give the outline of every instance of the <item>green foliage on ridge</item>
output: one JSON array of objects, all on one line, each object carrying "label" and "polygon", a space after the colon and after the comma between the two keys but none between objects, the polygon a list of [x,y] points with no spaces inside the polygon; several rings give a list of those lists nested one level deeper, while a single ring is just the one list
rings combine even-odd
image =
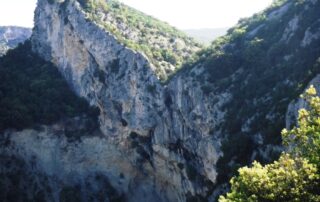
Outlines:
[{"label": "green foliage on ridge", "polygon": [[[253,17],[240,20],[238,25],[228,31],[227,35],[217,39],[207,48],[200,51],[192,57],[176,76],[188,74],[201,89],[205,95],[213,96],[228,92],[233,97],[222,108],[226,113],[224,123],[211,130],[220,131],[227,136],[222,144],[224,156],[217,162],[218,178],[218,184],[223,183],[231,177],[241,165],[247,165],[252,162],[249,155],[262,148],[255,141],[255,136],[259,135],[263,141],[262,145],[278,145],[282,142],[279,133],[285,125],[285,114],[290,101],[297,98],[310,80],[320,73],[320,38],[314,39],[314,41],[306,46],[301,46],[307,30],[317,30],[320,26],[320,1],[313,1],[284,0],[275,2],[271,7]],[[296,17],[298,20],[297,25],[290,36],[285,34]],[[257,158],[265,163],[265,157],[258,154]],[[276,152],[268,155],[277,157]],[[202,71],[197,71],[198,67]]]},{"label": "green foliage on ridge", "polygon": [[172,75],[182,66],[183,62],[202,47],[202,46],[184,33],[172,27],[166,23],[156,19],[119,2],[115,0],[78,0],[78,1],[87,14],[88,18],[104,28],[115,36],[117,40],[124,44],[128,47],[144,53],[150,59],[152,64],[156,66],[155,72],[162,81],[166,80],[168,76]]}]

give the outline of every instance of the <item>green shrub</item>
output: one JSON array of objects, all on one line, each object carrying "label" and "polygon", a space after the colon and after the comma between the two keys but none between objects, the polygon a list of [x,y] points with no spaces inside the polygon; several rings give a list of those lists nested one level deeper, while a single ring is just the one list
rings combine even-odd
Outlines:
[{"label": "green shrub", "polygon": [[239,170],[239,175],[231,179],[231,190],[225,197],[221,196],[219,202],[231,202],[244,201],[255,202],[266,201],[275,202],[279,201],[288,202],[302,201],[319,202],[320,200],[320,114],[320,98],[317,94],[315,89],[312,85],[306,92],[304,96],[308,104],[309,109],[302,109],[299,111],[298,126],[289,131],[285,129],[282,132],[284,143],[287,148],[287,153],[283,153],[279,160],[265,166],[262,166],[259,162],[254,162],[252,168],[244,167]]}]

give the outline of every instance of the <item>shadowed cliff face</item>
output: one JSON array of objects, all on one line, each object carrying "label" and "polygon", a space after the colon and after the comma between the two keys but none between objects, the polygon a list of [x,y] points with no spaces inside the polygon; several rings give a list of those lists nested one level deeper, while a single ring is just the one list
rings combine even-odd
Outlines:
[{"label": "shadowed cliff face", "polygon": [[[40,183],[39,187],[45,184],[50,184],[52,194],[43,190],[47,199],[59,202],[59,197],[75,196],[85,201],[90,197],[95,201],[101,201],[99,197],[111,200],[144,201],[176,201],[213,200],[228,178],[236,168],[257,158],[267,161],[272,159],[272,154],[278,152],[279,139],[276,135],[284,124],[285,110],[290,101],[297,96],[311,78],[317,74],[316,67],[319,56],[319,15],[316,11],[319,6],[319,2],[310,0],[299,4],[290,2],[275,6],[254,17],[241,22],[224,37],[219,39],[210,47],[194,56],[195,59],[188,64],[165,85],[158,79],[157,67],[147,54],[132,48],[120,41],[116,35],[101,26],[100,21],[90,19],[86,10],[76,0],[50,1],[39,1],[35,16],[35,26],[31,40],[34,51],[43,58],[54,63],[75,92],[100,110],[99,122],[102,135],[80,137],[76,142],[68,140],[67,135],[62,129],[66,123],[58,125],[44,126],[44,130],[7,131],[2,141],[7,142],[1,151],[4,155],[4,161],[10,156],[15,156],[17,165],[21,160],[27,173],[42,173],[38,176],[31,174],[32,178]],[[276,122],[280,122],[280,127],[269,128]],[[29,195],[36,192],[30,189]],[[303,16],[308,13],[307,21]],[[40,176],[47,176],[46,181]],[[109,17],[110,22],[117,23]],[[108,187],[103,191],[101,186]],[[36,167],[32,167],[34,160]]]}]

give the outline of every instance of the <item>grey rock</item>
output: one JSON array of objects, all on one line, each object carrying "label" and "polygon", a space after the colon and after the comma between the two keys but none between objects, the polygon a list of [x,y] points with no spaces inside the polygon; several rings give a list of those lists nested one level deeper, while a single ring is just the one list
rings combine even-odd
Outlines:
[{"label": "grey rock", "polygon": [[[101,192],[104,200],[123,196],[125,201],[186,201],[196,198],[201,199],[208,198],[212,201],[227,187],[226,183],[216,188],[217,176],[217,162],[223,155],[221,143],[230,135],[221,132],[221,125],[226,126],[226,111],[223,106],[233,99],[233,94],[229,92],[233,84],[218,92],[213,91],[205,92],[202,88],[206,81],[198,81],[194,78],[205,72],[201,63],[185,72],[180,72],[167,84],[161,83],[158,78],[155,65],[142,53],[129,48],[119,42],[113,34],[88,19],[78,2],[74,0],[59,0],[51,4],[44,0],[39,2],[35,15],[35,27],[31,39],[33,50],[46,60],[54,63],[75,92],[100,110],[99,122],[102,134],[82,137],[77,141],[69,141],[60,125],[44,126],[42,131],[30,129],[22,131],[6,131],[1,140],[5,146],[0,151],[5,156],[13,156],[24,164],[25,172],[30,174],[39,185],[27,190],[29,194],[40,192],[41,184],[49,184],[51,192],[46,192],[44,198],[50,201],[59,201],[64,193],[77,193],[77,186],[82,193],[79,197],[86,201],[90,195],[94,201],[101,201],[98,197]],[[241,127],[242,132],[250,134],[253,144],[259,145],[259,149],[248,155],[253,159],[259,155],[267,159],[275,150],[279,151],[283,149],[265,144],[261,133],[251,134],[252,124],[257,116],[250,116]],[[288,3],[282,7],[276,9],[268,16],[269,20],[277,20],[288,11]],[[282,40],[289,40],[298,22],[290,22]],[[269,102],[270,97],[268,93],[252,101],[254,105]],[[227,77],[228,81],[233,81],[244,69],[240,68]],[[252,38],[267,25],[262,24],[246,36]],[[276,114],[270,109],[270,113],[261,115],[268,120],[273,120]],[[112,189],[117,196],[109,195]],[[108,187],[108,190],[101,190],[101,187]],[[118,25],[126,30],[125,25]],[[294,114],[298,107],[293,107]],[[232,159],[228,164],[235,164]],[[233,48],[232,44],[225,48]],[[312,40],[316,37],[306,37]],[[134,34],[129,37],[135,38]]]},{"label": "grey rock", "polygon": [[[92,153],[92,158],[106,158],[107,163],[100,170],[108,173],[108,178],[112,184],[116,184],[120,172],[128,174],[128,182],[116,188],[128,196],[132,193],[138,196],[129,197],[129,201],[153,200],[158,201],[185,201],[187,194],[206,196],[211,189],[203,184],[208,183],[214,184],[216,177],[215,165],[220,154],[220,138],[211,134],[213,129],[223,118],[223,112],[217,109],[231,96],[226,93],[216,96],[217,103],[212,109],[204,100],[210,99],[196,86],[190,88],[190,84],[179,76],[166,86],[162,86],[155,73],[155,68],[144,54],[130,49],[119,43],[113,35],[87,19],[79,4],[75,1],[70,1],[65,7],[64,13],[61,13],[60,3],[49,4],[45,1],[39,1],[35,16],[35,26],[32,38],[33,50],[45,59],[54,62],[70,85],[78,95],[87,99],[91,104],[101,108],[100,126],[106,140],[102,141],[96,138],[85,140],[92,142],[92,147],[96,144],[102,146],[100,152]],[[72,166],[75,173],[83,173],[83,166],[90,172],[100,166],[96,164],[86,165],[81,159],[86,158],[79,154],[88,147],[85,142],[80,142],[81,146],[75,150],[73,146],[65,145],[65,149],[72,154],[73,161],[65,160],[66,164],[61,164],[65,155],[60,156],[57,170]],[[122,162],[112,159],[125,157],[126,166],[122,166]],[[48,164],[44,171],[52,170],[56,164],[52,165]],[[52,145],[57,145],[57,141],[52,141]],[[61,153],[59,148],[53,153]],[[56,174],[63,176],[62,171]]]},{"label": "grey rock", "polygon": [[0,56],[5,54],[9,49],[15,48],[18,44],[23,42],[29,38],[31,36],[32,32],[30,28],[26,28],[13,26],[0,26]]}]

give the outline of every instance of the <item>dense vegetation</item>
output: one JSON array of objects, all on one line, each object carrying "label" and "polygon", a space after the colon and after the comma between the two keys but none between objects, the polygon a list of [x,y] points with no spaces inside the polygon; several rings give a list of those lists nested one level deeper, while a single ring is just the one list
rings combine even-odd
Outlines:
[{"label": "dense vegetation", "polygon": [[78,1],[87,13],[89,19],[104,27],[108,31],[118,38],[117,40],[129,47],[135,50],[141,51],[148,56],[151,61],[157,68],[156,73],[161,80],[165,80],[179,68],[185,60],[202,47],[199,43],[197,43],[192,39],[182,32],[165,23],[121,3],[115,0],[111,0],[107,2],[104,0],[78,0]]},{"label": "dense vegetation", "polygon": [[297,201],[320,202],[320,111],[320,97],[316,95],[316,90],[312,85],[306,92],[304,97],[307,101],[309,105],[309,109],[302,109],[299,111],[298,126],[289,131],[283,129],[282,136],[285,144],[288,148],[287,153],[283,153],[278,161],[263,167],[259,162],[254,162],[252,168],[246,167],[239,169],[239,176],[235,177],[231,180],[232,187],[230,193],[225,197],[221,196],[219,202],[234,202],[238,201],[259,202],[266,201],[270,202],[274,201],[291,202]]},{"label": "dense vegetation", "polygon": [[[229,179],[236,170],[243,165],[247,165],[252,162],[251,155],[265,144],[278,145],[282,142],[279,134],[285,123],[285,116],[288,104],[299,96],[310,80],[320,72],[320,38],[316,39],[311,43],[304,46],[302,42],[308,29],[315,31],[320,28],[320,1],[313,1],[286,0],[276,1],[266,10],[249,18],[240,20],[237,26],[229,30],[227,35],[215,40],[210,47],[201,51],[192,58],[178,74],[189,74],[201,88],[204,94],[213,96],[225,92],[232,94],[232,99],[223,108],[226,112],[225,122],[216,128],[211,129],[215,131],[221,131],[228,136],[222,144],[224,155],[218,162],[218,183],[222,183]],[[261,162],[266,163],[266,159],[257,152],[257,157]],[[195,69],[200,67],[205,70],[200,73],[196,73]],[[277,158],[278,154],[270,152],[269,157]],[[257,143],[257,135],[261,137],[262,143]],[[292,26],[294,19],[298,19],[296,26]]]},{"label": "dense vegetation", "polygon": [[96,108],[91,108],[85,100],[78,97],[71,91],[64,79],[53,64],[46,62],[40,58],[31,51],[31,43],[28,41],[15,49],[10,51],[4,56],[0,58],[0,73],[1,77],[0,84],[0,131],[10,128],[21,129],[34,126],[37,124],[50,124],[58,121],[64,118],[87,115],[91,120],[92,126],[96,125],[98,112]]}]

